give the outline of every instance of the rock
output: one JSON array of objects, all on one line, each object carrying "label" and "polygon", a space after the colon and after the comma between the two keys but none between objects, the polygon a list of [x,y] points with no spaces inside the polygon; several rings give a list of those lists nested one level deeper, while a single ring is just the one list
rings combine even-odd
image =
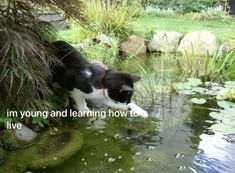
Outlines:
[{"label": "rock", "polygon": [[108,69],[108,68],[105,64],[98,60],[93,59],[93,60],[90,61],[90,63],[103,67],[104,69]]},{"label": "rock", "polygon": [[103,34],[101,34],[97,36],[92,40],[95,42],[103,45],[107,47],[111,47],[112,45],[112,38],[107,35]]},{"label": "rock", "polygon": [[8,153],[7,158],[4,164],[0,166],[0,172],[7,172],[16,173],[23,172],[29,169],[40,169],[44,167],[53,167],[61,163],[79,151],[81,147],[83,142],[83,138],[82,133],[77,130],[73,129],[67,129],[59,129],[55,132],[47,131],[41,134],[35,144],[29,147],[24,149],[20,149],[13,152]]},{"label": "rock", "polygon": [[38,20],[45,22],[49,22],[55,29],[60,30],[65,30],[69,28],[69,26],[65,20],[64,16],[60,13],[52,13],[48,12],[50,13],[39,13],[37,17],[38,17]]},{"label": "rock", "polygon": [[36,133],[27,127],[23,124],[21,122],[22,127],[21,129],[17,129],[13,130],[13,133],[18,141],[20,142],[27,143],[32,143],[36,137],[37,135]]},{"label": "rock", "polygon": [[212,56],[215,52],[217,47],[217,40],[214,34],[206,30],[199,30],[201,31],[196,31],[186,34],[183,39],[182,39],[178,48],[178,52],[179,52],[185,55],[194,55],[207,56],[208,54]]},{"label": "rock", "polygon": [[125,55],[131,55],[135,54],[133,55],[145,54],[147,49],[145,43],[144,39],[140,38],[136,36],[132,36],[128,37],[126,41],[122,42],[120,46],[120,51]]},{"label": "rock", "polygon": [[18,142],[15,138],[15,135],[14,135],[12,130],[6,129],[1,132],[0,133],[0,143],[4,150],[9,151],[15,150],[16,149],[20,147],[19,143]]},{"label": "rock", "polygon": [[219,49],[218,56],[220,57],[228,53],[234,49],[235,49],[235,40],[231,40],[233,41],[228,41],[222,44]]},{"label": "rock", "polygon": [[180,33],[178,32],[160,31],[159,31],[155,33],[151,41],[148,45],[148,47],[149,51],[153,52],[157,51],[158,52],[176,52],[179,44],[180,39],[184,36]]}]

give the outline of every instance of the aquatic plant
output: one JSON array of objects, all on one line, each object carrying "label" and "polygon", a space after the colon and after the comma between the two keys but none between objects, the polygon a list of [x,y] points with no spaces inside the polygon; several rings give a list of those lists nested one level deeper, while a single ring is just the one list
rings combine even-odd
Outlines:
[{"label": "aquatic plant", "polygon": [[178,65],[181,71],[185,77],[195,77],[193,78],[204,77],[206,81],[207,80],[213,81],[224,80],[228,80],[231,78],[235,78],[235,49],[227,54],[222,56],[220,54],[217,50],[212,57],[208,55],[206,57],[202,57],[195,52],[194,51],[192,55],[190,55],[186,53],[182,56],[177,56],[177,59]]}]

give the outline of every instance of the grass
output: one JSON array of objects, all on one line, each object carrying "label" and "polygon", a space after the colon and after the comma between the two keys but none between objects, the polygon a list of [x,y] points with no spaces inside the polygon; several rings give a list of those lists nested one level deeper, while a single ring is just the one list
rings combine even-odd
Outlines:
[{"label": "grass", "polygon": [[235,20],[233,21],[221,21],[217,20],[209,21],[202,21],[194,19],[192,18],[194,17],[187,16],[173,15],[175,14],[169,15],[161,15],[157,16],[152,14],[148,15],[144,15],[139,17],[134,21],[132,23],[134,30],[135,33],[144,37],[145,37],[150,33],[156,30],[178,31],[184,34],[197,30],[200,30],[205,29],[215,34],[219,41],[219,42],[223,42],[227,40],[235,39]]}]

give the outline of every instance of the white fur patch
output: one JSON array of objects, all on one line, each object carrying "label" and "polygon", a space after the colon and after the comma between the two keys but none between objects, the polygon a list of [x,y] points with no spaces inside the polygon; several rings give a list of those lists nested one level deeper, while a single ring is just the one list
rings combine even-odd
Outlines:
[{"label": "white fur patch", "polygon": [[87,77],[90,77],[92,74],[92,72],[88,70],[85,70],[84,73]]},{"label": "white fur patch", "polygon": [[147,118],[148,116],[148,115],[147,111],[144,110],[135,104],[135,103],[132,102],[128,104],[131,110],[132,111],[138,115],[143,116],[141,117]]},{"label": "white fur patch", "polygon": [[119,109],[128,110],[133,112],[140,116],[144,117],[144,118],[148,117],[148,113],[144,110],[132,102],[128,104],[124,103],[116,102],[109,97],[107,89],[97,89],[93,87],[93,91],[90,93],[89,94],[81,92],[78,88],[77,90],[76,88],[71,91],[71,96],[74,98],[79,110],[86,111],[88,111],[89,110],[86,105],[85,99],[88,99],[98,101],[101,103],[103,103],[110,107],[117,109]]}]

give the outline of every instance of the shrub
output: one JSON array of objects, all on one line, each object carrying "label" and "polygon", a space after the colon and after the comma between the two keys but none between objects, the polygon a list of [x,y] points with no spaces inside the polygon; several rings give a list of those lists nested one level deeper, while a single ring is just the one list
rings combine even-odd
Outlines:
[{"label": "shrub", "polygon": [[220,1],[218,0],[168,0],[170,1],[162,0],[149,0],[149,5],[156,5],[160,8],[164,9],[168,9],[168,8],[172,9],[181,13],[199,12],[205,9],[209,7],[214,7],[219,4]]},{"label": "shrub", "polygon": [[87,21],[91,29],[95,31],[95,32],[99,32],[107,34],[111,33],[111,32],[115,34],[115,35],[120,34],[125,34],[129,32],[130,30],[129,22],[130,22],[132,18],[136,15],[137,11],[130,6],[129,7],[127,1],[125,4],[124,2],[120,3],[119,1],[111,1],[113,2],[107,1],[107,3],[106,4],[99,0],[89,0],[85,1],[85,14],[87,17]]},{"label": "shrub", "polygon": [[39,21],[35,15],[36,14],[35,5],[57,8],[64,11],[75,19],[84,21],[83,15],[79,0],[73,1],[55,0],[43,0],[39,1],[35,0],[24,1],[20,0],[1,0],[0,5],[0,107],[5,110],[7,109],[22,110],[47,110],[51,107],[47,100],[49,95],[51,94],[51,91],[47,85],[47,81],[50,79],[51,75],[49,66],[50,62],[58,63],[59,62],[55,59],[48,43],[54,39],[54,32],[48,24],[43,22]]}]

